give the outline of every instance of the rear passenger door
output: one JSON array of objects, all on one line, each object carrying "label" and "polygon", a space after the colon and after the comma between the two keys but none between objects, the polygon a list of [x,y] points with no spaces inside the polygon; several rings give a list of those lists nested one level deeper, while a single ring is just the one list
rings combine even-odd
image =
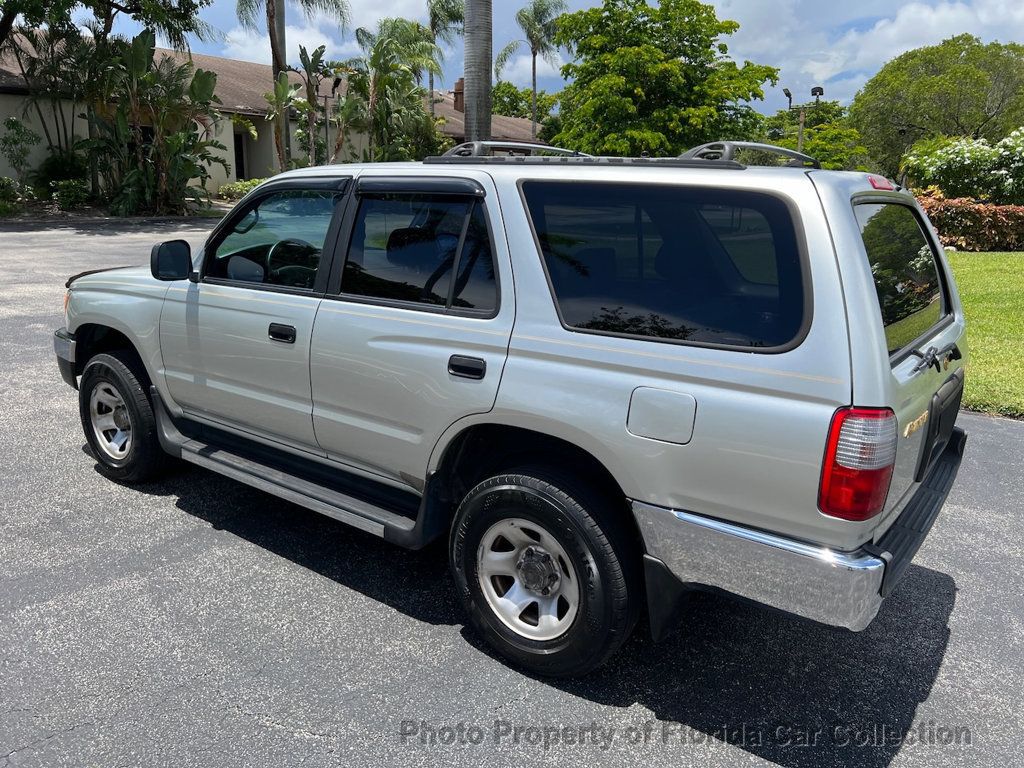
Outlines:
[{"label": "rear passenger door", "polygon": [[343,250],[312,332],[311,365],[314,428],[320,445],[334,460],[420,488],[432,448],[444,430],[459,418],[492,409],[506,357],[515,312],[508,252],[488,178],[482,174],[476,179],[362,176],[347,214],[341,241]]}]

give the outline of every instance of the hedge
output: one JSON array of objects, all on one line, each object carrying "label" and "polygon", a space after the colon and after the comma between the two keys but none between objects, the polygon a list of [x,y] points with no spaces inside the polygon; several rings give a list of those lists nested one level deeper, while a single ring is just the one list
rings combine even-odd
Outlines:
[{"label": "hedge", "polygon": [[924,194],[918,198],[939,235],[943,245],[965,251],[1024,251],[1024,205],[996,205],[988,203],[980,203],[970,199],[945,199],[940,196]]}]

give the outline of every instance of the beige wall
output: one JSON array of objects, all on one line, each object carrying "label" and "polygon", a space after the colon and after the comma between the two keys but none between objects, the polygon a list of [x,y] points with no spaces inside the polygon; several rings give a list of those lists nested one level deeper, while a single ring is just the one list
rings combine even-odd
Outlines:
[{"label": "beige wall", "polygon": [[[26,96],[15,94],[0,94],[0,136],[4,131],[2,124],[8,117],[17,117],[29,128],[38,134],[42,139],[39,144],[32,148],[28,159],[29,167],[34,168],[47,156],[48,150],[43,123],[50,131],[54,142],[57,143],[57,121],[48,103],[39,103],[43,118],[42,123],[34,106],[25,111],[29,103]],[[73,105],[68,101],[62,104],[64,116],[70,132],[73,124],[75,139],[85,138],[87,134],[87,122],[74,116],[85,110],[81,104]],[[5,158],[0,155],[0,176],[15,176],[14,172]]]}]

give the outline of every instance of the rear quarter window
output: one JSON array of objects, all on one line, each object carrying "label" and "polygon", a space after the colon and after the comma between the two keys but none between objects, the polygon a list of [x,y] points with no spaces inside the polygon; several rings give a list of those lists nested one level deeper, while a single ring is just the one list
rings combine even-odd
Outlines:
[{"label": "rear quarter window", "polygon": [[562,321],[571,330],[691,344],[777,350],[797,341],[808,315],[803,267],[794,220],[787,204],[772,194],[665,185],[532,181],[524,181],[522,190]]},{"label": "rear quarter window", "polygon": [[878,298],[888,351],[892,355],[923,335],[949,313],[934,249],[925,234],[920,220],[909,206],[895,203],[859,203],[854,207]]}]

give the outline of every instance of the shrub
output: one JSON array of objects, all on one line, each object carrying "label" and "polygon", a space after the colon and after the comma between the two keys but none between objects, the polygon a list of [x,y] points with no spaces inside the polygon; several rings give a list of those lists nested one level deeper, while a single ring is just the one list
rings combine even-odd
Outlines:
[{"label": "shrub", "polygon": [[918,141],[903,159],[903,169],[918,185],[939,187],[947,198],[979,198],[999,203],[1024,204],[1024,128],[1019,128],[993,146],[984,139],[942,137]]},{"label": "shrub", "polygon": [[28,169],[28,157],[33,147],[41,141],[41,137],[37,133],[26,127],[17,117],[9,117],[3,122],[4,133],[0,138],[0,153],[7,161],[18,177],[19,182],[23,182]]},{"label": "shrub", "polygon": [[31,188],[21,184],[15,179],[7,177],[0,177],[0,216],[9,216],[19,211],[24,203],[36,199]]},{"label": "shrub", "polygon": [[38,195],[49,197],[53,190],[53,182],[72,180],[86,181],[88,177],[88,164],[86,158],[80,154],[72,151],[63,151],[57,150],[47,156],[30,175],[30,179]]},{"label": "shrub", "polygon": [[921,195],[919,199],[933,225],[938,232],[943,245],[966,251],[1016,251],[1024,249],[1024,206],[981,203],[967,199],[947,199],[932,193]]},{"label": "shrub", "polygon": [[218,192],[218,196],[227,200],[239,200],[268,179],[251,179],[227,183],[221,186]]},{"label": "shrub", "polygon": [[75,209],[85,204],[90,199],[90,191],[85,181],[80,179],[69,179],[60,181],[55,181],[50,184],[52,198],[60,209],[66,211]]}]

